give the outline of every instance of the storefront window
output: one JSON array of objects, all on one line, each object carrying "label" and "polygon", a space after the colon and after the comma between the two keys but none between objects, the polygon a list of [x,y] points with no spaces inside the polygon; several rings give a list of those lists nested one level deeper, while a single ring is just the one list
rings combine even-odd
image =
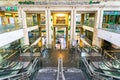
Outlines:
[{"label": "storefront window", "polygon": [[81,18],[81,14],[76,14],[76,24],[80,24]]},{"label": "storefront window", "polygon": [[30,27],[34,26],[38,24],[37,19],[37,14],[35,14],[27,13],[27,18],[26,16],[27,22],[27,26]]},{"label": "storefront window", "polygon": [[19,29],[23,28],[22,27],[19,22],[18,19],[18,18],[17,14],[13,14],[15,15],[14,18],[12,13],[9,13],[9,15],[7,14],[4,16],[0,16],[0,33],[8,32],[11,31]]},{"label": "storefront window", "polygon": [[120,33],[120,12],[118,11],[104,11],[103,19],[102,28],[102,29],[114,32],[119,33]]},{"label": "storefront window", "polygon": [[84,25],[92,27],[94,27],[95,19],[94,21],[95,15],[94,13],[87,13],[86,15],[85,13],[84,21]]}]

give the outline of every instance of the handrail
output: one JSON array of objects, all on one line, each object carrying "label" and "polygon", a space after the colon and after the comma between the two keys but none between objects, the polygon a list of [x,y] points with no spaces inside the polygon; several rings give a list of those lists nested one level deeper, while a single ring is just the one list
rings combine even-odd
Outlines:
[{"label": "handrail", "polygon": [[104,50],[104,53],[110,57],[111,59],[116,60],[120,65],[120,61],[118,60],[114,57],[107,53],[108,52]]},{"label": "handrail", "polygon": [[34,43],[33,41],[33,44],[30,45],[33,46],[37,44],[42,38],[40,36]]},{"label": "handrail", "polygon": [[6,79],[11,80],[11,78],[19,76],[24,76],[24,74],[27,74],[28,76],[29,78],[29,76],[28,72],[25,72],[21,73],[8,76],[1,78],[0,79],[1,80],[2,80]]},{"label": "handrail", "polygon": [[[106,76],[111,78],[120,79],[120,77],[115,76],[102,73],[95,71],[92,72],[93,74],[90,75],[93,76],[94,73],[94,78],[95,76],[96,78],[95,74],[96,75]],[[86,66],[90,64],[87,63],[86,61],[86,63],[83,61]],[[89,66],[88,66],[87,69],[90,73],[90,69],[88,69]],[[102,78],[97,78],[100,79]],[[82,60],[83,60],[83,59],[82,58]]]},{"label": "handrail", "polygon": [[[88,71],[89,71],[90,76],[92,76],[92,74],[90,70],[90,67],[88,66],[89,65],[88,62],[85,59],[82,59],[83,63],[84,63]],[[85,61],[85,62],[84,61]],[[85,62],[86,62],[86,63]]]},{"label": "handrail", "polygon": [[[62,61],[62,58],[58,58],[58,73],[57,73],[57,80],[59,80],[59,78],[61,78],[62,77],[62,80],[65,80],[65,77],[63,72],[63,61]],[[61,80],[61,79],[60,80]]]},{"label": "handrail", "polygon": [[106,52],[112,52],[110,53],[115,52],[120,52],[120,49],[115,49],[117,50],[106,50]]},{"label": "handrail", "polygon": [[30,47],[27,47],[23,52],[25,53],[29,48],[30,50]]},{"label": "handrail", "polygon": [[111,78],[120,79],[120,77],[116,77],[116,76],[106,74],[94,71],[94,74],[98,74],[104,76],[110,77]]},{"label": "handrail", "polygon": [[[15,78],[16,77],[16,79],[21,79],[21,78],[24,78],[24,79],[29,78],[30,75],[35,71],[34,69],[35,69],[35,67],[37,65],[37,62],[38,62],[38,58],[35,58],[32,65],[30,67],[26,72],[23,72],[18,74],[14,74],[14,75],[6,76],[6,77],[0,78],[0,80],[8,79],[8,80],[13,80],[12,78]],[[26,74],[28,74],[26,75]],[[25,77],[25,78],[24,78]]]},{"label": "handrail", "polygon": [[17,53],[19,51],[16,51],[8,57],[6,58],[8,59]]}]

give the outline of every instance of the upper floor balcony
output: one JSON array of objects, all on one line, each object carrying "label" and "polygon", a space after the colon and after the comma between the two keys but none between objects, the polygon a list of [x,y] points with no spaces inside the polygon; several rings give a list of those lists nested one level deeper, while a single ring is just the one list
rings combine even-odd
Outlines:
[{"label": "upper floor balcony", "polygon": [[107,24],[103,23],[103,25],[102,29],[104,29],[104,30],[116,33],[119,33],[120,35],[120,24]]},{"label": "upper floor balcony", "polygon": [[8,24],[4,25],[0,25],[0,34],[3,33],[12,31],[20,29],[22,29],[22,26],[21,26],[17,24],[16,25],[14,24]]}]

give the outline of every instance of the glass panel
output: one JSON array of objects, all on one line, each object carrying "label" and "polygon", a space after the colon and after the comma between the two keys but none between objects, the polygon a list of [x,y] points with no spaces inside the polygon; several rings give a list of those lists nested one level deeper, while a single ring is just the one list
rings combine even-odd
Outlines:
[{"label": "glass panel", "polygon": [[84,24],[84,25],[92,27],[94,27],[94,23],[95,23],[94,19],[95,15],[94,13],[87,13],[86,15],[85,13]]},{"label": "glass panel", "polygon": [[34,26],[38,24],[37,19],[37,14],[26,13],[28,14],[26,16],[27,26],[30,27]]},{"label": "glass panel", "polygon": [[8,17],[10,16],[6,17],[0,16],[0,33],[8,32],[11,31],[21,29],[22,27],[18,21],[18,17],[12,18],[14,17]]},{"label": "glass panel", "polygon": [[76,14],[76,24],[80,24],[81,18],[81,14]]},{"label": "glass panel", "polygon": [[0,67],[4,67],[10,63],[8,62],[12,62],[10,61],[14,60],[18,59],[18,55],[19,56],[21,52],[21,48],[23,44],[21,44],[21,39],[23,38],[20,39],[15,41],[2,47],[0,47]]},{"label": "glass panel", "polygon": [[114,13],[117,11],[111,11],[113,12],[110,11],[108,12],[104,12],[103,21],[102,25],[102,29],[107,30],[113,32],[120,33],[120,15],[118,13],[120,12],[117,12],[117,14]]},{"label": "glass panel", "polygon": [[28,33],[29,39],[30,44],[31,44],[37,40],[40,36],[40,34],[39,30],[34,30]]}]

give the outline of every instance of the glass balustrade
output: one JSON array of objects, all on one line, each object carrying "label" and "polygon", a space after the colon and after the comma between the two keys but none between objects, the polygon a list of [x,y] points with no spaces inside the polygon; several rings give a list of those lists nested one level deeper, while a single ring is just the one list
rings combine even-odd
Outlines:
[{"label": "glass balustrade", "polygon": [[0,25],[0,33],[8,32],[20,29],[22,29],[22,26],[19,24],[8,24],[4,25]]},{"label": "glass balustrade", "polygon": [[114,24],[104,24],[103,22],[103,26],[102,29],[112,32],[119,33],[120,35],[120,25]]},{"label": "glass balustrade", "polygon": [[39,30],[34,30],[28,33],[30,44],[32,44],[34,42],[40,37]]},{"label": "glass balustrade", "polygon": [[94,20],[86,20],[85,22],[84,20],[84,25],[91,27],[94,27]]}]

